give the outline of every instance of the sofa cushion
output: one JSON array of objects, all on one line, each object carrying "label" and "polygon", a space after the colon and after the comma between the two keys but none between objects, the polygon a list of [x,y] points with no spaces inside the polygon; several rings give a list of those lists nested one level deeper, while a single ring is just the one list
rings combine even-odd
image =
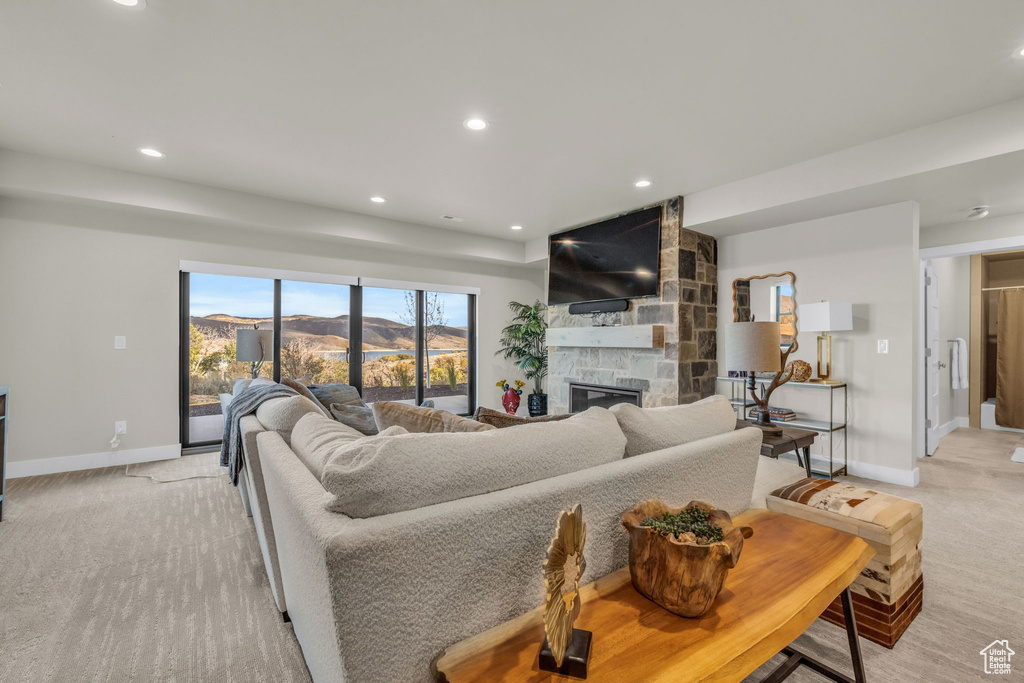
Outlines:
[{"label": "sofa cushion", "polygon": [[533,417],[525,417],[514,415],[510,415],[504,412],[480,406],[475,412],[474,419],[482,423],[492,425],[497,428],[502,428],[534,423],[557,421],[566,419],[572,417],[572,414],[566,414],[548,415]]},{"label": "sofa cushion", "polygon": [[336,420],[353,428],[365,435],[376,435],[378,431],[371,408],[361,404],[344,404],[332,403],[329,407],[332,415]]},{"label": "sofa cushion", "polygon": [[413,433],[470,432],[491,430],[496,427],[468,418],[462,417],[448,411],[439,410],[428,407],[419,407],[397,402],[377,401],[372,406],[373,415],[378,429],[382,430],[394,425],[399,425]]},{"label": "sofa cushion", "polygon": [[[291,433],[291,447],[298,459],[303,462],[319,481],[322,477],[325,464],[332,455],[357,440],[370,438],[354,429],[331,418],[315,413],[307,413],[300,418]],[[407,433],[404,429],[396,428],[383,431],[379,436],[391,436]]]},{"label": "sofa cushion", "polygon": [[289,443],[293,429],[299,420],[308,413],[320,414],[320,409],[305,397],[297,395],[276,398],[265,401],[258,406],[255,413],[256,417],[266,430],[278,432],[287,443]]},{"label": "sofa cushion", "polygon": [[281,384],[293,389],[300,395],[306,398],[316,405],[324,416],[331,417],[329,410],[324,406],[310,390],[307,386],[303,384],[299,381],[288,378],[282,378]]},{"label": "sofa cushion", "polygon": [[735,413],[727,398],[720,395],[715,395],[690,404],[652,408],[640,408],[632,404],[615,404],[610,410],[615,416],[627,440],[626,455],[630,457],[706,438],[734,430],[736,423]]},{"label": "sofa cushion", "polygon": [[350,405],[366,405],[356,388],[347,384],[328,384],[326,385],[311,385],[307,388],[319,401],[323,406],[330,406],[331,404]]},{"label": "sofa cushion", "polygon": [[392,438],[372,438],[354,442],[331,457],[324,468],[322,483],[332,497],[327,503],[327,509],[357,518],[371,517],[418,508],[504,489],[602,465],[622,458],[626,441],[613,415],[603,408],[593,408],[561,422],[532,424],[480,432],[409,434]]}]

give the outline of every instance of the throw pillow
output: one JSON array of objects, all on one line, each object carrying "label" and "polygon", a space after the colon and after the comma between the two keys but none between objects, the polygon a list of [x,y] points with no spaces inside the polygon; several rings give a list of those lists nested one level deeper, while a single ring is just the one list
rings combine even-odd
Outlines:
[{"label": "throw pillow", "polygon": [[324,468],[322,483],[332,496],[326,503],[327,509],[355,518],[365,518],[413,509],[505,489],[613,462],[622,458],[626,441],[613,415],[603,408],[593,408],[559,423],[541,423],[479,432],[408,434],[388,439],[374,438],[359,440],[331,456]]},{"label": "throw pillow", "polygon": [[311,385],[307,388],[319,401],[323,406],[330,406],[331,404],[348,405],[367,405],[363,401],[355,387],[345,384],[330,384],[326,385]]},{"label": "throw pillow", "polygon": [[[353,442],[362,439],[370,438],[354,429],[331,418],[315,413],[308,413],[298,420],[291,434],[291,447],[295,454],[319,481],[323,474],[324,467],[329,458]],[[377,436],[391,436],[407,433],[404,429],[396,427],[382,432]]]},{"label": "throw pillow", "polygon": [[255,413],[256,417],[266,430],[279,432],[286,443],[290,443],[291,435],[295,426],[302,417],[308,413],[320,413],[319,408],[305,397],[298,395],[273,398],[260,404]]},{"label": "throw pillow", "polygon": [[291,388],[296,391],[299,395],[303,396],[315,404],[324,416],[330,417],[330,413],[327,409],[308,388],[307,386],[296,380],[288,378],[283,378],[281,382],[282,384]]},{"label": "throw pillow", "polygon": [[627,457],[648,453],[733,431],[736,423],[735,413],[728,399],[720,395],[715,395],[690,404],[652,408],[642,408],[625,403],[615,405],[610,409],[627,439],[626,452]]},{"label": "throw pillow", "polygon": [[371,407],[377,427],[382,430],[394,425],[398,425],[413,433],[464,432],[484,431],[494,429],[494,426],[456,415],[450,412],[426,407],[419,407],[397,402],[376,401]]},{"label": "throw pillow", "polygon": [[526,424],[549,422],[563,420],[572,417],[572,414],[565,414],[549,415],[534,417],[523,417],[510,415],[504,412],[491,409],[481,406],[477,410],[474,416],[475,420],[483,423],[492,425],[497,428],[502,428]]},{"label": "throw pillow", "polygon": [[331,403],[330,406],[330,412],[336,420],[353,428],[365,435],[375,435],[379,433],[374,418],[372,409],[366,405],[344,404]]}]

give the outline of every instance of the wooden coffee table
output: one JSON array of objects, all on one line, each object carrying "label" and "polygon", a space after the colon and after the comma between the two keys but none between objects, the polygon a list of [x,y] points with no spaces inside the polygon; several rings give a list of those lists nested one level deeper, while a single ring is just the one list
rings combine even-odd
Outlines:
[{"label": "wooden coffee table", "polygon": [[[734,523],[754,528],[754,535],[746,541],[737,567],[730,573],[712,610],[702,618],[688,619],[676,616],[643,597],[633,588],[627,567],[597,580],[581,588],[582,610],[575,627],[593,632],[587,682],[632,681],[682,683],[688,681],[739,681],[780,652],[789,657],[766,681],[780,681],[803,664],[832,680],[848,683],[865,681],[848,587],[875,553],[862,539],[800,519],[764,510],[750,510],[734,518]],[[538,670],[538,653],[544,636],[542,608],[538,609],[449,647],[432,664],[435,680],[456,683],[487,681],[534,682],[580,680]],[[789,646],[838,596],[842,595],[854,673],[850,678]]]},{"label": "wooden coffee table", "polygon": [[[817,432],[813,431],[784,426],[780,423],[772,423],[782,428],[782,435],[773,435],[766,433],[762,433],[761,455],[777,459],[780,454],[792,451],[796,452],[799,465],[804,468],[808,477],[812,477],[810,458],[810,447],[817,436]],[[749,421],[737,420],[736,430],[753,426]]]}]

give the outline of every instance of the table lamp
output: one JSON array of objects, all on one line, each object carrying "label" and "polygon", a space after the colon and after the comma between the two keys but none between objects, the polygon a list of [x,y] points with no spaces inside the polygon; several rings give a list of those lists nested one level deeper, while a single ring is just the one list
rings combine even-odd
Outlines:
[{"label": "table lamp", "polygon": [[249,362],[251,366],[251,375],[253,379],[257,378],[260,369],[265,361],[270,360],[273,346],[273,330],[259,330],[254,324],[254,328],[237,328],[236,333],[236,360],[242,362]]},{"label": "table lamp", "polygon": [[[791,375],[783,375],[784,359],[789,356],[789,351],[783,353],[780,347],[781,339],[781,328],[779,322],[732,322],[726,328],[726,360],[727,370],[747,371],[747,387],[757,407],[756,418],[751,424],[769,434],[776,435],[783,433],[781,427],[771,424],[769,405],[770,396],[774,389],[788,381]],[[757,390],[755,372],[774,372],[775,376],[772,381],[763,387],[759,397]]]},{"label": "table lamp", "polygon": [[[842,384],[842,382],[830,379],[832,367],[832,340],[828,332],[852,330],[852,304],[848,302],[827,302],[823,301],[819,303],[799,305],[798,310],[798,318],[801,330],[823,332],[817,338],[817,369],[818,377],[808,382],[823,384]],[[822,361],[822,351],[823,341],[826,347],[826,359],[824,367]]]}]

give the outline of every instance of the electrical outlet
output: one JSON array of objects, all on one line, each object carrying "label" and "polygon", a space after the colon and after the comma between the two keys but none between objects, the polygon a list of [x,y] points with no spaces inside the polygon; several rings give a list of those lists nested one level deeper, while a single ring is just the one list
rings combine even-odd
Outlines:
[{"label": "electrical outlet", "polygon": [[114,348],[118,350],[126,349],[126,336],[114,336]]},{"label": "electrical outlet", "polygon": [[115,421],[115,435],[123,435],[127,433],[126,421]]},{"label": "electrical outlet", "polygon": [[877,343],[878,354],[889,354],[889,341],[886,339],[880,339]]}]

